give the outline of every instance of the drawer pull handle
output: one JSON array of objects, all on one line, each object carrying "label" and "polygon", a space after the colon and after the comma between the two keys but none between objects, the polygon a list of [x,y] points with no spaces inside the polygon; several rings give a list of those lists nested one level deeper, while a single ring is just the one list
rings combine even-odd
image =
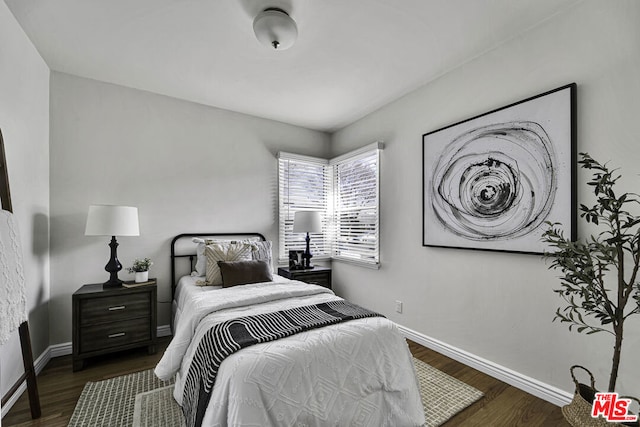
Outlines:
[{"label": "drawer pull handle", "polygon": [[123,332],[119,332],[121,333],[116,333],[108,335],[108,338],[115,338],[125,336],[125,333]]},{"label": "drawer pull handle", "polygon": [[127,307],[123,305],[121,306],[117,306],[109,307],[108,310],[111,311],[122,310],[126,308]]}]

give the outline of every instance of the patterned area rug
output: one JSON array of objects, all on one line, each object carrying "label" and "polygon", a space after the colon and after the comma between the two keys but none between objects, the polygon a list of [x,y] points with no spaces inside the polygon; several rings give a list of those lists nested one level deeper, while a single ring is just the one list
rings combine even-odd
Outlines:
[{"label": "patterned area rug", "polygon": [[136,395],[171,385],[173,381],[167,382],[159,380],[151,369],[96,382],[88,382],[85,386],[77,403],[69,423],[67,427],[84,427],[93,426],[98,427],[129,426],[133,425],[134,406]]},{"label": "patterned area rug", "polygon": [[[181,410],[172,397],[172,383],[158,380],[151,369],[98,382],[90,382],[86,384],[69,423],[68,427],[78,427],[93,426],[98,427],[117,426],[152,427],[169,427],[184,426]],[[414,364],[419,382],[428,427],[440,426],[456,414],[481,398],[483,394],[478,390],[414,358]]]},{"label": "patterned area rug", "polygon": [[418,359],[413,358],[414,365],[420,386],[422,401],[425,411],[426,427],[433,427],[440,426],[455,415],[477,401],[483,396],[482,392],[434,368]]}]

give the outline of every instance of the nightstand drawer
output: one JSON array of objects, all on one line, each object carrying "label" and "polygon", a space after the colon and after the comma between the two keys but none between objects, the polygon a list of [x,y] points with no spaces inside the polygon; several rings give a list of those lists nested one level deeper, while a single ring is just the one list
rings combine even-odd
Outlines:
[{"label": "nightstand drawer", "polygon": [[293,270],[286,267],[278,267],[278,274],[289,279],[302,281],[307,283],[319,285],[331,289],[332,286],[331,281],[332,274],[330,268],[319,266],[317,266],[311,269]]},{"label": "nightstand drawer", "polygon": [[306,274],[298,279],[311,284],[315,284],[326,287],[330,288],[331,286],[329,280],[328,274],[324,273],[318,273],[316,274]]},{"label": "nightstand drawer", "polygon": [[138,319],[96,325],[83,328],[80,333],[80,352],[82,353],[131,344],[131,343],[147,341],[151,339],[151,333],[149,319],[142,318]]},{"label": "nightstand drawer", "polygon": [[98,323],[122,321],[128,319],[150,316],[150,300],[147,294],[141,293],[137,294],[131,294],[124,296],[113,296],[89,299],[81,301],[80,306],[80,325],[94,325]]}]

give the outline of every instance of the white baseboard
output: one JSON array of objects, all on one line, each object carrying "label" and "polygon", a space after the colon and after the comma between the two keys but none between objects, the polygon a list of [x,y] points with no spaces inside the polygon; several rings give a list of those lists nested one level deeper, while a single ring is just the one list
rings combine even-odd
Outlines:
[{"label": "white baseboard", "polygon": [[[0,417],[3,418],[9,411],[15,403],[27,388],[26,385],[26,381],[23,382],[12,396],[2,408]],[[37,376],[40,373],[51,359],[51,345],[36,359],[34,361],[34,367]]]},{"label": "white baseboard", "polygon": [[64,356],[72,354],[72,345],[71,341],[66,343],[58,344],[50,346],[48,350],[50,354],[50,358],[52,358]]},{"label": "white baseboard", "polygon": [[433,338],[431,338],[411,329],[398,325],[398,327],[405,337],[415,342],[473,368],[528,393],[551,403],[557,406],[563,406],[569,403],[573,399],[573,394],[557,388],[477,356]]},{"label": "white baseboard", "polygon": [[[72,343],[70,342],[50,346],[36,359],[34,361],[34,367],[37,376],[40,373],[52,358],[64,356],[72,354]],[[9,411],[18,399],[26,390],[26,381],[24,381],[13,395],[2,408],[0,418],[3,418]],[[172,335],[170,325],[157,326],[157,337],[163,337]]]},{"label": "white baseboard", "polygon": [[161,337],[170,336],[172,335],[172,333],[170,325],[163,325],[157,327],[157,337]]}]

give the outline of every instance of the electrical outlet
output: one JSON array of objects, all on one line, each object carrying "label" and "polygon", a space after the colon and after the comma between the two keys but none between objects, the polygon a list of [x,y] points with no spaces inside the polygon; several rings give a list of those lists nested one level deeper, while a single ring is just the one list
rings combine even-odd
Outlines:
[{"label": "electrical outlet", "polygon": [[402,301],[396,300],[395,303],[396,312],[398,313],[402,313],[403,308],[403,304]]}]

